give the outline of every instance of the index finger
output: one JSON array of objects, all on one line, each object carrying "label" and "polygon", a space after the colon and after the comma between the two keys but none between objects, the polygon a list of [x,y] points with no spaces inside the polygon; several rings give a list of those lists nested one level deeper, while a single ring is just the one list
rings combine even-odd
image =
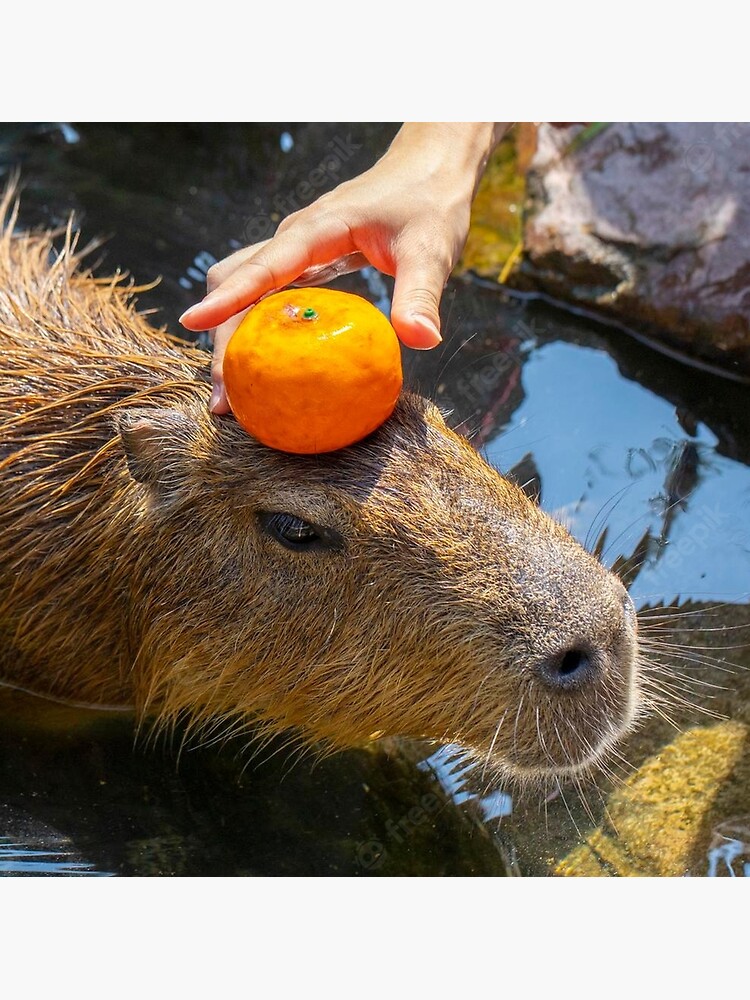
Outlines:
[{"label": "index finger", "polygon": [[319,264],[327,264],[354,250],[351,233],[347,225],[335,219],[327,218],[314,223],[303,223],[278,233],[273,239],[250,258],[239,265],[233,273],[199,303],[190,308],[179,320],[188,329],[196,331],[219,326],[237,313],[251,305],[264,295],[292,282],[307,269]]}]

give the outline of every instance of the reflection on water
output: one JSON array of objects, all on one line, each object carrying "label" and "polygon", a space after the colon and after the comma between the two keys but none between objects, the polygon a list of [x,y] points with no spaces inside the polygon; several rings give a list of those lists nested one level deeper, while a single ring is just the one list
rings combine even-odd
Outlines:
[{"label": "reflection on water", "polygon": [[[746,774],[745,730],[728,735],[705,730],[717,767],[705,773],[704,815],[695,819],[696,855],[668,843],[672,866],[651,856],[644,831],[672,829],[697,802],[695,791],[686,793],[680,813],[646,812],[643,801],[694,764],[692,745],[679,745],[680,766],[670,771],[665,750],[675,735],[661,718],[623,751],[640,770],[625,795],[605,787],[579,795],[564,789],[553,802],[486,786],[459,750],[391,745],[334,756],[312,768],[280,753],[268,763],[248,765],[235,749],[186,753],[179,767],[168,749],[133,748],[132,723],[123,719],[94,722],[73,713],[50,728],[49,712],[30,709],[19,719],[19,695],[0,705],[14,722],[0,739],[0,871],[9,874],[488,874],[543,873],[559,862],[573,873],[625,872],[743,874],[748,866],[745,811],[719,781]],[[445,342],[437,351],[409,353],[406,379],[449,411],[451,422],[626,578],[639,607],[695,600],[691,622],[707,631],[682,635],[685,645],[716,641],[728,618],[704,602],[747,602],[750,583],[750,415],[746,389],[666,359],[622,334],[463,278],[450,283],[443,302]],[[386,147],[396,127],[280,124],[252,126],[6,125],[0,132],[0,173],[20,166],[25,185],[22,224],[60,225],[74,209],[87,237],[106,235],[104,269],[129,268],[140,283],[161,275],[162,283],[143,300],[172,331],[180,332],[175,318],[202,294],[208,267],[234,249],[270,234],[281,217],[368,166]],[[387,309],[392,281],[369,269],[338,281]],[[748,719],[743,684],[723,678],[717,711],[738,720]],[[738,616],[731,652],[714,654],[740,661],[746,646],[746,619]],[[605,801],[625,834],[598,825]]]},{"label": "reflection on water", "polygon": [[27,844],[13,843],[3,836],[0,840],[0,875],[74,875],[78,876],[107,875],[112,873],[96,871],[90,863],[75,860],[65,851],[56,852],[43,849],[35,849]]},{"label": "reflection on water", "polygon": [[750,877],[750,817],[742,817],[721,824],[716,828],[708,853],[708,876],[715,877],[721,873],[735,878],[739,874]]},{"label": "reflection on water", "polygon": [[511,815],[513,810],[513,799],[509,793],[498,788],[482,796],[469,787],[469,777],[475,777],[480,763],[457,744],[445,744],[418,765],[420,770],[432,772],[443,789],[457,806],[472,801],[480,811],[482,818],[485,822]]},{"label": "reflection on water", "polygon": [[[453,422],[471,436],[491,462],[539,495],[543,507],[563,522],[592,550],[599,539],[606,565],[628,559],[643,540],[639,571],[631,589],[637,605],[687,599],[744,602],[750,593],[750,475],[747,466],[750,431],[747,389],[729,385],[716,377],[689,370],[624,340],[624,334],[593,329],[534,303],[503,302],[495,292],[489,303],[479,290],[460,286],[453,289],[446,309],[449,338],[446,346],[410,363],[421,389],[434,395],[453,415]],[[648,365],[676,370],[685,382],[680,406],[651,388]],[[629,361],[640,352],[643,383],[623,376],[622,352]]]},{"label": "reflection on water", "polygon": [[603,352],[559,342],[540,346],[524,369],[525,400],[513,414],[504,434],[487,447],[488,456],[500,466],[511,465],[526,453],[532,452],[542,482],[544,507],[566,523],[580,539],[594,541],[598,530],[608,531],[603,553],[606,564],[630,553],[645,532],[653,540],[631,592],[636,603],[689,598],[708,600],[742,600],[747,597],[750,574],[750,479],[746,465],[716,453],[717,438],[705,424],[697,423],[692,437],[685,436],[671,404],[634,382],[623,382],[613,359]]}]

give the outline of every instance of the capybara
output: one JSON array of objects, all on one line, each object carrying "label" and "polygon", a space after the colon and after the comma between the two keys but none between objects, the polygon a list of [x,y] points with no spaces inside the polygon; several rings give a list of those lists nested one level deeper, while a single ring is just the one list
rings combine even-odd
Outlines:
[{"label": "capybara", "polygon": [[84,269],[70,232],[56,251],[50,233],[16,233],[12,198],[5,196],[0,244],[0,679],[42,695],[88,704],[133,706],[139,717],[165,724],[184,718],[204,737],[256,726],[261,735],[290,730],[309,743],[345,748],[384,733],[460,743],[482,755],[495,771],[521,776],[576,772],[598,758],[629,728],[639,711],[636,623],[632,603],[618,579],[450,429],[430,401],[405,393],[389,421],[358,445],[322,456],[291,456],[257,444],[231,417],[209,414],[209,355],[152,328],[136,310],[132,291],[121,278],[97,279]]}]

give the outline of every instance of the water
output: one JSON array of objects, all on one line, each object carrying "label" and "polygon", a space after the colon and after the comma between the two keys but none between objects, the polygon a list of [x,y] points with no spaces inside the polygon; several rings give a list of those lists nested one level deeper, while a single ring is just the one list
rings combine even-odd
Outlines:
[{"label": "water", "polygon": [[[582,830],[600,819],[601,803],[591,820],[576,796],[518,804],[510,791],[474,787],[455,762],[432,747],[390,745],[330,757],[314,767],[281,751],[267,761],[248,764],[238,748],[187,751],[178,760],[174,747],[134,745],[132,719],[53,707],[10,692],[0,699],[0,711],[9,722],[0,738],[0,870],[9,874],[538,874],[582,841]],[[436,399],[493,463],[526,484],[544,506],[628,578],[638,607],[715,601],[745,606],[750,592],[750,415],[745,388],[670,360],[624,334],[569,315],[540,302],[508,297],[497,288],[463,278],[452,281],[443,300],[444,346],[407,357],[407,376],[412,385]],[[278,124],[251,126],[5,126],[0,132],[0,174],[20,166],[24,190],[22,224],[62,225],[72,209],[86,238],[105,235],[102,270],[129,269],[139,284],[161,275],[161,283],[143,300],[174,333],[178,315],[201,295],[207,267],[235,248],[268,236],[280,218],[370,165],[387,146],[396,126]],[[742,875],[741,836],[721,833],[722,813],[701,874],[732,866]],[[339,282],[386,307],[392,283],[370,270]],[[627,750],[633,763],[647,761],[673,737],[657,727]],[[742,714],[732,702],[726,714]]]},{"label": "water", "polygon": [[605,528],[604,561],[609,565],[631,556],[646,535],[648,555],[631,589],[637,605],[680,599],[746,601],[750,592],[750,506],[748,389],[672,361],[622,334],[561,313],[542,303],[504,299],[499,291],[461,284],[447,292],[445,307],[448,345],[412,362],[418,386],[452,412],[452,422],[468,434],[502,472],[531,468],[541,505],[568,526],[579,539],[592,547]]}]

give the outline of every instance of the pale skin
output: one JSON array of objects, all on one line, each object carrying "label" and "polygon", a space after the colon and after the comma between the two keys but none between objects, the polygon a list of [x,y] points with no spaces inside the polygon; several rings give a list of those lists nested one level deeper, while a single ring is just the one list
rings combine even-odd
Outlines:
[{"label": "pale skin", "polygon": [[370,265],[395,278],[391,321],[401,341],[410,348],[431,349],[441,342],[439,306],[445,284],[464,247],[469,227],[471,204],[489,156],[511,123],[407,123],[401,127],[387,153],[367,172],[343,184],[281,222],[273,238],[241,249],[212,267],[207,275],[207,297],[184,313],[180,321],[190,331],[215,329],[212,371],[213,387],[210,408],[216,414],[229,412],[222,376],[222,361],[227,342],[248,309],[263,296],[291,284],[321,284],[335,275]]}]

